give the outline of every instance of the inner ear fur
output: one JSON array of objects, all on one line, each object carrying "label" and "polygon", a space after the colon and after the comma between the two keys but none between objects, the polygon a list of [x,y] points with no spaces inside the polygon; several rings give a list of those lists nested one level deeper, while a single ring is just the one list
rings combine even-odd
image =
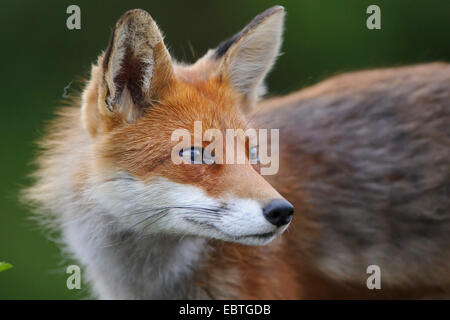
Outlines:
[{"label": "inner ear fur", "polygon": [[279,53],[282,40],[282,36],[285,12],[283,6],[275,6],[258,15],[243,29],[232,37],[226,40],[219,45],[212,54],[212,58],[220,61],[219,73],[228,79],[234,88],[244,95],[250,106],[265,92],[263,82],[266,76],[272,67]]},{"label": "inner ear fur", "polygon": [[135,9],[127,12],[118,20],[102,62],[103,72],[103,85],[99,103],[106,107],[110,113],[120,113],[126,121],[131,122],[136,121],[151,104],[157,101],[161,96],[173,77],[173,69],[170,55],[164,43],[161,32],[149,13],[143,10]]}]

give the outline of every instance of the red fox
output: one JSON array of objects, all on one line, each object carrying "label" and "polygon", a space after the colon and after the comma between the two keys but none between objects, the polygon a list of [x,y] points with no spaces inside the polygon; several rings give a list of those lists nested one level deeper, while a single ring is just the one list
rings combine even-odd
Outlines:
[{"label": "red fox", "polygon": [[[118,21],[106,51],[99,56],[80,99],[72,106],[61,109],[46,135],[41,141],[34,184],[24,192],[25,198],[61,232],[62,242],[83,266],[95,296],[102,299],[279,299],[408,298],[448,297],[450,290],[450,158],[450,64],[440,63],[344,74],[287,96],[259,101],[264,94],[264,80],[279,54],[285,13],[283,6],[275,6],[258,15],[241,31],[191,65],[174,62],[164,44],[163,37],[155,22],[147,12],[139,9],[128,11]],[[193,133],[194,121],[200,121],[204,129],[220,130],[254,128],[279,129],[279,172],[263,177],[258,170],[262,164],[248,161],[243,164],[204,162],[202,155],[204,145],[182,145],[174,154],[189,161],[177,165],[170,159],[177,141],[172,141],[172,132],[181,128]],[[379,266],[381,289],[370,290],[366,282],[370,265]],[[246,160],[256,159],[244,137],[238,136],[246,145]]]}]

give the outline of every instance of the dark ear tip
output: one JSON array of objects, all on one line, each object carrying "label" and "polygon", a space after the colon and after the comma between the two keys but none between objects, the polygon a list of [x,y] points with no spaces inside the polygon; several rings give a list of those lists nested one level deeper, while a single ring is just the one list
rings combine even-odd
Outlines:
[{"label": "dark ear tip", "polygon": [[266,19],[276,14],[284,13],[285,12],[285,8],[282,6],[278,5],[267,9],[261,13],[256,16],[250,23],[249,25],[256,25],[260,23]]},{"label": "dark ear tip", "polygon": [[214,58],[218,59],[224,56],[228,49],[244,35],[251,30],[259,25],[269,17],[282,12],[284,15],[285,9],[283,6],[277,5],[267,9],[263,12],[259,14],[244,28],[241,31],[230,38],[220,43],[216,49],[214,54]]},{"label": "dark ear tip", "polygon": [[274,14],[280,13],[284,13],[285,12],[285,8],[284,7],[280,5],[275,5],[277,6],[274,6],[265,10],[265,11],[259,14],[258,16],[265,17],[271,16]]}]

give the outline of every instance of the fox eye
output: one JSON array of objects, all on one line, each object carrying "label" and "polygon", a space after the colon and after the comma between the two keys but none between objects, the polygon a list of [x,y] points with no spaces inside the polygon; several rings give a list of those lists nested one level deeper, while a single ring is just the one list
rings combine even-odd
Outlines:
[{"label": "fox eye", "polygon": [[203,162],[203,148],[199,147],[195,147],[193,146],[191,147],[182,149],[179,153],[180,157],[183,158],[183,159],[185,163],[194,164],[202,164]]},{"label": "fox eye", "polygon": [[210,154],[209,155],[205,153],[203,148],[202,147],[198,147],[192,146],[193,147],[181,149],[179,153],[179,154],[181,158],[183,158],[185,163],[194,164],[212,164],[214,161],[214,156]]},{"label": "fox eye", "polygon": [[251,162],[252,163],[257,163],[259,162],[258,147],[259,146],[254,146],[249,149],[249,159]]}]

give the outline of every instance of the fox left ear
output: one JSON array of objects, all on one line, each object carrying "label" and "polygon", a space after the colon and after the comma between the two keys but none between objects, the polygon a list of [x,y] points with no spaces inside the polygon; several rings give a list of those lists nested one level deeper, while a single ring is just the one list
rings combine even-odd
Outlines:
[{"label": "fox left ear", "polygon": [[282,40],[282,36],[285,11],[282,6],[276,6],[268,9],[254,18],[246,27],[229,39],[221,43],[215,50],[212,57],[216,59],[220,59],[220,64],[219,71],[221,76],[225,76],[230,82],[234,88],[244,95],[249,105],[253,104],[265,91],[263,84],[264,79],[272,67],[279,53]]},{"label": "fox left ear", "polygon": [[173,77],[173,69],[170,55],[164,44],[162,34],[150,14],[143,10],[135,9],[127,12],[119,19],[104,57],[103,64],[105,91],[102,96],[103,102],[111,113],[120,113],[125,121],[134,122],[152,103],[160,98],[164,89]]}]

